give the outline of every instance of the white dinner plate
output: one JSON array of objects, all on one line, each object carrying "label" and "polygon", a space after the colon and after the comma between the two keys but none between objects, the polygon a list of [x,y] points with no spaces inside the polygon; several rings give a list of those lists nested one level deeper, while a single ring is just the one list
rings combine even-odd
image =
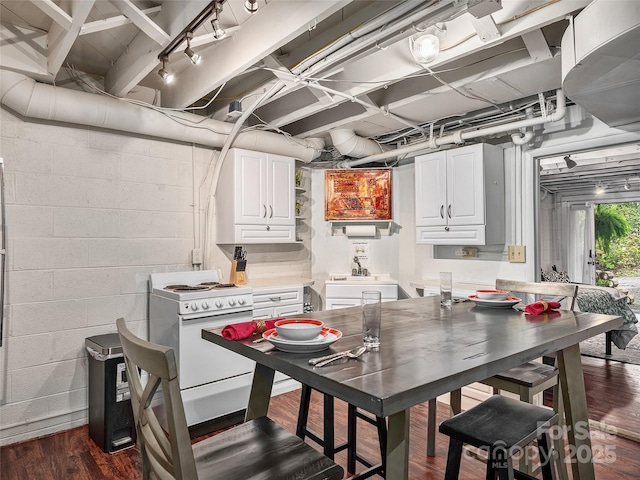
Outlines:
[{"label": "white dinner plate", "polygon": [[291,353],[309,353],[318,352],[326,349],[343,336],[341,331],[332,328],[323,327],[321,333],[314,340],[299,341],[287,340],[279,336],[275,328],[265,331],[262,336],[279,350]]},{"label": "white dinner plate", "polygon": [[491,300],[479,299],[476,295],[472,295],[468,297],[478,306],[482,307],[497,308],[510,308],[517,304],[517,303],[522,302],[520,298],[509,296],[504,300]]}]

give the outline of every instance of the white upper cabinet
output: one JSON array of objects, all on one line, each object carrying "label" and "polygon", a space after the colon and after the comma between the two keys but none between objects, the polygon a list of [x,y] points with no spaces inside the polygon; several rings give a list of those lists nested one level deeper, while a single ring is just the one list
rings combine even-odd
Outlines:
[{"label": "white upper cabinet", "polygon": [[284,243],[295,242],[295,193],[294,178],[295,162],[293,158],[277,155],[238,149],[230,149],[221,171],[216,196],[216,240],[218,244],[233,243]]},{"label": "white upper cabinet", "polygon": [[502,149],[488,144],[478,144],[415,157],[416,227],[417,243],[440,245],[479,245],[504,243],[504,165]]}]

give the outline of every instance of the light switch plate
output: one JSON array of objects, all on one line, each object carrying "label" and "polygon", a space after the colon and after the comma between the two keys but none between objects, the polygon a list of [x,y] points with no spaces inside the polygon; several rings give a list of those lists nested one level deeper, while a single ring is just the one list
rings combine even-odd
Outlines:
[{"label": "light switch plate", "polygon": [[521,245],[509,245],[508,248],[508,261],[512,263],[526,263],[525,246]]}]

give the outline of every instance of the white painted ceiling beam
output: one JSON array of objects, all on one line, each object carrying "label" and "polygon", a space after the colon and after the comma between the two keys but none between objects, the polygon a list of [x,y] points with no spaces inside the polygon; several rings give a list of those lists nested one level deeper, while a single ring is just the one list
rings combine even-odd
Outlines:
[{"label": "white painted ceiling beam", "polygon": [[553,56],[541,30],[539,29],[523,34],[522,38],[531,57],[535,61],[540,61],[548,59]]},{"label": "white painted ceiling beam", "polygon": [[129,0],[111,0],[112,3],[142,31],[159,45],[164,45],[171,40],[170,36],[162,29]]},{"label": "white painted ceiling beam", "polygon": [[[132,89],[147,75],[158,66],[158,55],[169,41],[162,45],[158,45],[155,41],[143,34],[136,37],[129,45],[127,49],[118,59],[105,77],[105,86],[108,92],[117,96],[124,96]],[[200,14],[209,4],[211,0],[174,0],[163,3],[162,11],[155,18],[155,23],[173,38],[180,34],[194,18]]]},{"label": "white painted ceiling beam", "polygon": [[[82,27],[80,33],[81,36],[111,29],[132,23],[131,19],[123,15],[119,15],[101,20],[98,20],[86,23]],[[146,9],[140,11],[149,17],[160,12],[162,8],[160,5]]]},{"label": "white painted ceiling beam", "polygon": [[273,1],[261,7],[258,12],[242,24],[242,29],[234,35],[233,41],[222,42],[207,50],[201,52],[202,65],[211,65],[211,68],[189,69],[178,75],[174,82],[175,86],[162,90],[163,105],[176,108],[184,107],[192,104],[224,83],[242,72],[278,48],[307,30],[316,21],[320,21],[347,5],[352,0],[299,0],[295,2],[283,1]]},{"label": "white painted ceiling beam", "polygon": [[72,18],[61,8],[51,0],[29,0],[41,10],[48,16],[57,24],[67,31],[71,28],[72,22]]},{"label": "white painted ceiling beam", "polygon": [[57,74],[79,34],[81,28],[88,16],[96,0],[64,0],[61,5],[71,12],[72,18],[72,24],[70,28],[66,30],[57,23],[53,23],[48,33],[48,43],[49,47],[48,58],[48,71],[53,77]]}]

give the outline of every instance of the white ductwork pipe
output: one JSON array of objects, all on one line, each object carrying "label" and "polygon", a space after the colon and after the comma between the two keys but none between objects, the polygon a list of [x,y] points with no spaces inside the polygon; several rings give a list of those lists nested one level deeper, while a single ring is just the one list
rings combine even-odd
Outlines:
[{"label": "white ductwork pipe", "polygon": [[333,145],[338,151],[342,155],[351,157],[360,158],[390,150],[391,147],[385,146],[367,138],[358,136],[353,130],[347,129],[334,129],[329,132],[332,140]]},{"label": "white ductwork pipe", "polygon": [[[429,149],[436,149],[441,146],[449,144],[457,144],[462,143],[467,140],[508,132],[560,120],[566,115],[566,99],[563,91],[559,88],[556,92],[556,111],[551,115],[525,119],[506,124],[498,125],[481,129],[456,132],[446,136],[432,139],[426,142],[420,142],[408,146],[369,156],[361,159],[342,162],[338,165],[342,168],[349,168],[368,163],[385,161],[390,158],[404,156],[414,152]],[[532,131],[524,134],[524,139],[530,133],[533,135]]]},{"label": "white ductwork pipe", "polygon": [[[234,125],[184,112],[164,112],[158,109],[148,108],[119,99],[39,83],[18,73],[2,70],[0,74],[0,102],[25,117],[57,121],[115,130],[213,147],[222,148]],[[300,139],[295,142],[290,141],[283,136],[275,133],[262,131],[252,131],[238,134],[233,147],[256,150],[293,157],[307,163],[318,157],[324,144],[322,139]]]}]

